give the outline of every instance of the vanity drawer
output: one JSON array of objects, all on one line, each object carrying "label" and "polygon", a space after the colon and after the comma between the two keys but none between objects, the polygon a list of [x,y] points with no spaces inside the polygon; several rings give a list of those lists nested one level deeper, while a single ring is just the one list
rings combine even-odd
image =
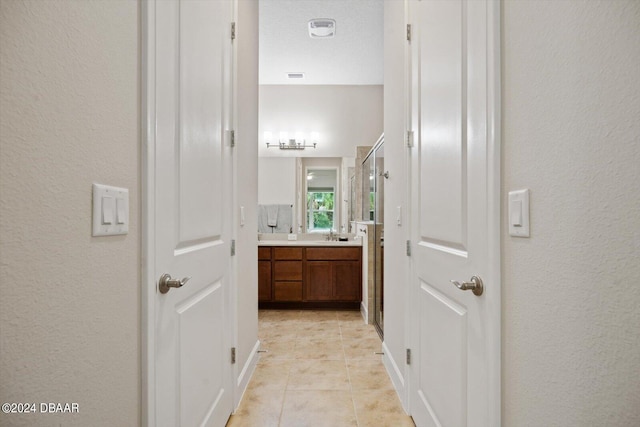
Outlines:
[{"label": "vanity drawer", "polygon": [[269,247],[258,247],[258,260],[271,260],[271,248]]},{"label": "vanity drawer", "polygon": [[303,268],[302,261],[276,261],[273,263],[274,275],[274,281],[293,281],[302,280],[303,274]]},{"label": "vanity drawer", "polygon": [[303,247],[273,247],[274,255],[274,260],[302,260],[302,253]]},{"label": "vanity drawer", "polygon": [[360,260],[361,254],[361,247],[326,247],[324,248],[306,248],[306,260]]},{"label": "vanity drawer", "polygon": [[294,282],[275,282],[274,287],[274,301],[302,301],[302,281],[296,281]]}]

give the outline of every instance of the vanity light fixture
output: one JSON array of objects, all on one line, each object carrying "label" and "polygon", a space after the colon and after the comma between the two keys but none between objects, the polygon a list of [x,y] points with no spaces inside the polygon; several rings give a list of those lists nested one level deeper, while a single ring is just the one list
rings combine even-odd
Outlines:
[{"label": "vanity light fixture", "polygon": [[304,134],[301,132],[296,132],[293,138],[289,138],[289,133],[283,131],[279,132],[278,144],[273,143],[273,134],[269,131],[265,131],[263,135],[267,148],[278,148],[282,150],[303,150],[306,148],[316,148],[319,135],[317,132],[312,132],[310,135],[311,144],[307,144]]}]

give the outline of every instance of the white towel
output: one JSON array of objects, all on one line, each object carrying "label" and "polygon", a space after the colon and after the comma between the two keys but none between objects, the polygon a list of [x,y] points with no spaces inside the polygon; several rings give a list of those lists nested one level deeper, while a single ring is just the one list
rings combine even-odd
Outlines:
[{"label": "white towel", "polygon": [[278,223],[278,216],[279,206],[277,205],[268,205],[266,206],[267,214],[267,225],[271,227],[276,227]]},{"label": "white towel", "polygon": [[292,222],[293,214],[291,205],[279,205],[278,218],[278,224],[274,231],[276,233],[292,233]]},{"label": "white towel", "polygon": [[261,233],[272,233],[274,232],[274,228],[267,225],[267,215],[266,206],[264,205],[259,205],[258,208],[258,232]]}]

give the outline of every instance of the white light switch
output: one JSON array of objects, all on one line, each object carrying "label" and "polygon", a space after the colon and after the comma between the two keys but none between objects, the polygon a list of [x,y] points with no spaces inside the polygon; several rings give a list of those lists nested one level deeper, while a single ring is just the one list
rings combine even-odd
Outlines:
[{"label": "white light switch", "polygon": [[517,237],[530,237],[529,210],[529,189],[523,189],[525,190],[511,191],[508,195],[508,207],[509,235]]},{"label": "white light switch", "polygon": [[92,236],[118,235],[128,234],[129,218],[129,196],[128,189],[109,186],[93,183],[93,219]]},{"label": "white light switch", "polygon": [[110,196],[102,196],[102,206],[101,210],[102,212],[102,225],[109,225],[113,223],[114,203],[114,198]]},{"label": "white light switch", "polygon": [[127,223],[127,215],[128,207],[126,202],[124,198],[120,197],[119,196],[116,200],[116,212],[117,224],[123,224]]},{"label": "white light switch", "polygon": [[511,225],[515,227],[522,227],[522,200],[510,201],[510,217]]},{"label": "white light switch", "polygon": [[402,208],[401,206],[397,206],[397,214],[396,221],[398,226],[401,226],[402,222]]}]

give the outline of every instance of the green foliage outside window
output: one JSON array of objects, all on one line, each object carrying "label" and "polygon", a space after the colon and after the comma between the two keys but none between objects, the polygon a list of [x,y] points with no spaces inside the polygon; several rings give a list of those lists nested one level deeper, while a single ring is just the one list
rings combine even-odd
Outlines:
[{"label": "green foliage outside window", "polygon": [[313,214],[307,217],[312,220],[312,224],[308,224],[308,230],[314,230],[323,229],[328,230],[334,228],[334,220],[333,216],[334,202],[334,192],[307,192],[307,202],[308,212]]}]

